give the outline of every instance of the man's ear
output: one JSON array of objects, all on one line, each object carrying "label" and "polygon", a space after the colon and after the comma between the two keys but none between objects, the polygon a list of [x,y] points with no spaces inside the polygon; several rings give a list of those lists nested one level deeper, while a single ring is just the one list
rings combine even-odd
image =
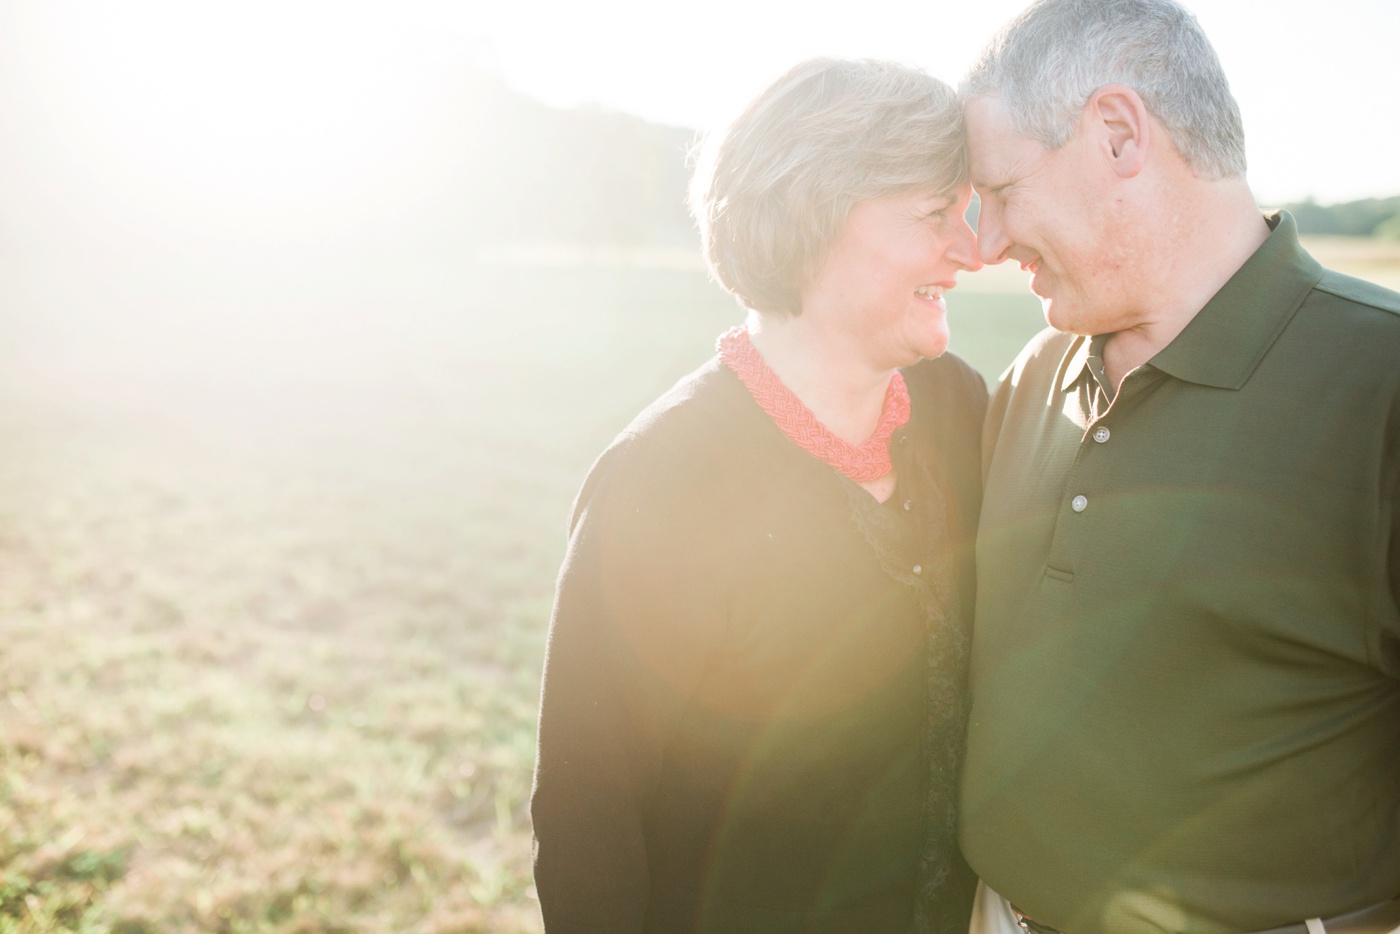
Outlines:
[{"label": "man's ear", "polygon": [[1144,167],[1153,129],[1148,112],[1140,96],[1132,89],[1122,85],[1105,85],[1092,94],[1083,113],[1100,142],[1104,156],[1109,159],[1112,170],[1122,178],[1136,177]]}]

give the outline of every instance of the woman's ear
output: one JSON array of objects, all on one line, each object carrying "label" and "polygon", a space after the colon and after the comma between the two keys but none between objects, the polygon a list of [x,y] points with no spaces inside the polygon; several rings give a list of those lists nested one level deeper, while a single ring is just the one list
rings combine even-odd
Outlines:
[{"label": "woman's ear", "polygon": [[1145,165],[1153,128],[1148,112],[1140,96],[1132,89],[1122,85],[1105,85],[1092,94],[1083,112],[1089,128],[1099,139],[1103,155],[1109,160],[1112,170],[1122,178],[1131,178],[1139,174]]}]

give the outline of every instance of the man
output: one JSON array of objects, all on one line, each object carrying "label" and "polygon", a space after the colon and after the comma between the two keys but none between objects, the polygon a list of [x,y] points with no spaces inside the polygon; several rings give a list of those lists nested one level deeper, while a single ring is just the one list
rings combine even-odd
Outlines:
[{"label": "man", "polygon": [[1006,374],[991,404],[984,443],[985,501],[980,525],[969,747],[962,787],[961,844],[974,869],[1015,907],[1026,929],[1088,934],[1390,931],[1400,925],[1400,559],[1400,295],[1323,269],[1300,246],[1288,214],[1261,215],[1246,184],[1241,119],[1217,59],[1194,17],[1171,0],[1041,0],[995,38],[964,86],[973,182],[981,198],[979,245],[984,263],[1013,260],[1029,271],[1051,328],[1032,341]]}]

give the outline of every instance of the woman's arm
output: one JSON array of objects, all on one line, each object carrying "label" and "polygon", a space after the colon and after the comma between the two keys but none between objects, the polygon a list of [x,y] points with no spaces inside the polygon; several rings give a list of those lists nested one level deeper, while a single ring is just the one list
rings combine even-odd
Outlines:
[{"label": "woman's arm", "polygon": [[610,449],[594,468],[580,493],[556,596],[545,663],[532,811],[535,836],[535,878],[548,934],[582,931],[641,932],[648,907],[649,881],[645,817],[670,735],[700,675],[716,619],[717,583],[697,555],[692,518],[706,512],[685,480],[686,466],[647,439],[629,438]]}]

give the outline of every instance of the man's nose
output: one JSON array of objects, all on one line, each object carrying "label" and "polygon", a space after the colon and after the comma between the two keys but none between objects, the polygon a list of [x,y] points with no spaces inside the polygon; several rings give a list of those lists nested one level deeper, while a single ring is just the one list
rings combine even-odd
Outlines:
[{"label": "man's nose", "polygon": [[982,268],[984,264],[979,252],[979,246],[977,235],[967,221],[963,217],[955,250],[952,253],[952,258],[964,269],[970,272],[974,272]]},{"label": "man's nose", "polygon": [[999,212],[993,207],[989,207],[987,201],[983,199],[979,212],[976,233],[977,251],[982,263],[988,265],[999,264],[1007,259],[1006,252],[1010,244],[1004,233]]}]

